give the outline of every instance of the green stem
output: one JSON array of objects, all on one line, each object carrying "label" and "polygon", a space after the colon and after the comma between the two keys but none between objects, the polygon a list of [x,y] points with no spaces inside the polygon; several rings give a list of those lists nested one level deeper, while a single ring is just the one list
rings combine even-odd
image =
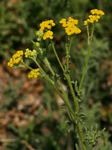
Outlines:
[{"label": "green stem", "polygon": [[63,71],[64,74],[68,82],[71,92],[74,102],[76,110],[77,113],[78,111],[78,101],[75,100],[75,95],[73,87],[71,83],[71,80],[69,75],[66,75],[65,71],[59,58],[55,48],[54,45],[53,41],[52,43],[51,41],[52,47],[58,62]]},{"label": "green stem", "polygon": [[69,44],[70,45],[66,46],[66,70],[70,69],[69,68],[70,55],[70,50],[72,42],[72,38],[68,39],[69,40]]},{"label": "green stem", "polygon": [[59,58],[57,53],[53,42],[51,40],[51,44],[55,55],[60,66],[63,72],[64,72],[64,69],[62,64]]},{"label": "green stem", "polygon": [[90,54],[91,50],[90,52],[90,48],[88,48],[88,52],[85,59],[85,63],[83,68],[81,80],[79,86],[79,93],[81,91],[84,81],[88,68],[88,66]]},{"label": "green stem", "polygon": [[86,150],[86,147],[83,142],[83,133],[78,124],[77,125],[76,113],[80,112],[79,111],[79,109],[78,98],[76,98],[73,87],[71,81],[70,75],[68,74],[66,74],[66,73],[59,58],[54,46],[54,43],[52,42],[51,41],[52,47],[58,62],[64,74],[64,75],[68,82],[68,84],[70,88],[71,93],[74,101],[75,109],[76,109],[75,112],[76,112],[74,116],[74,112],[72,110],[72,106],[71,108],[70,104],[68,100],[68,96],[67,96],[65,91],[64,91],[62,87],[62,89],[63,99],[70,113],[70,116],[74,122],[75,122],[79,137],[80,142],[82,146],[81,145],[82,150]]},{"label": "green stem", "polygon": [[79,136],[80,142],[79,140],[80,144],[79,143],[81,150],[87,150],[85,145],[84,142],[83,133],[79,123],[77,125],[76,123],[76,128]]},{"label": "green stem", "polygon": [[[85,59],[84,67],[83,68],[81,80],[79,86],[79,92],[81,92],[82,88],[86,75],[88,69],[88,65],[91,51],[90,48],[90,43],[92,39],[93,35],[94,27],[92,30],[91,36],[89,32],[89,28],[87,25],[87,29],[88,41],[88,51],[86,56]],[[76,124],[77,131],[79,136],[80,141],[81,149],[86,150],[86,147],[84,143],[83,134],[82,128],[80,126],[80,122]]]},{"label": "green stem", "polygon": [[87,37],[88,41],[88,45],[90,45],[90,35],[89,26],[87,24],[87,33],[88,39]]},{"label": "green stem", "polygon": [[78,113],[79,110],[78,99],[76,99],[75,93],[72,85],[71,80],[69,75],[65,75],[68,82],[68,84],[70,88],[71,93],[74,101],[75,108],[75,112]]},{"label": "green stem", "polygon": [[90,37],[91,39],[89,31],[89,27],[87,25],[87,29],[88,43],[88,51],[86,56],[85,59],[84,67],[83,68],[81,80],[79,86],[79,93],[81,91],[85,78],[88,68],[89,59],[91,50],[90,49],[90,44],[91,40]]},{"label": "green stem", "polygon": [[[62,88],[60,90],[55,85],[54,87],[56,91],[63,100],[65,104],[66,107],[67,107],[67,110],[68,110],[68,115],[71,121],[72,120],[72,121],[75,120],[75,115],[69,102],[68,95],[66,91],[65,92],[60,82],[58,82],[60,87]],[[60,92],[61,91],[61,92]]]},{"label": "green stem", "polygon": [[27,68],[31,70],[34,69],[28,65],[24,62],[22,61],[21,63]]},{"label": "green stem", "polygon": [[49,69],[53,76],[55,76],[55,73],[50,64],[47,58],[45,58],[44,61],[45,64]]},{"label": "green stem", "polygon": [[94,31],[94,23],[92,26],[92,29],[90,37],[91,42],[92,42]]},{"label": "green stem", "polygon": [[36,64],[39,68],[41,72],[45,75],[45,79],[49,81],[53,86],[54,84],[53,80],[46,74],[46,73],[37,61],[36,59],[32,59]]},{"label": "green stem", "polygon": [[66,91],[64,91],[63,87],[62,87],[60,82],[58,82],[60,87],[61,87],[61,91],[63,95],[63,99],[68,108],[68,109],[73,116],[74,116],[74,113],[68,99],[68,95]]}]

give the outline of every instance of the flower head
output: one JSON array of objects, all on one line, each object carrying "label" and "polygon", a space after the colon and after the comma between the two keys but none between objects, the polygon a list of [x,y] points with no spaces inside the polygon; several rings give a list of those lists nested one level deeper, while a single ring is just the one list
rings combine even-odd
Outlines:
[{"label": "flower head", "polygon": [[77,25],[78,24],[78,20],[71,17],[68,18],[68,23],[71,23],[73,25]]},{"label": "flower head", "polygon": [[40,23],[40,31],[45,31],[46,29],[49,30],[54,26],[55,26],[55,24],[53,20],[45,20],[47,21],[42,21],[44,22]]},{"label": "flower head", "polygon": [[18,52],[17,50],[15,54],[13,54],[12,59],[11,57],[8,63],[9,68],[10,67],[14,67],[12,66],[17,65],[21,62],[22,62],[23,58],[23,51],[22,50],[18,50]]},{"label": "flower head", "polygon": [[49,30],[45,32],[43,36],[43,38],[44,40],[49,39],[53,39],[53,32]]},{"label": "flower head", "polygon": [[35,50],[29,50],[29,48],[27,48],[25,52],[25,57],[28,58],[32,58],[37,56],[37,51]]},{"label": "flower head", "polygon": [[65,28],[65,31],[67,35],[70,35],[77,34],[81,33],[81,31],[77,26],[71,27],[73,26],[69,26]]},{"label": "flower head", "polygon": [[43,32],[42,38],[45,40],[48,39],[53,39],[53,32],[51,30],[54,25],[55,27],[55,24],[53,20],[45,20],[47,21],[42,21],[44,22],[40,23],[40,27],[39,31]]},{"label": "flower head", "polygon": [[78,34],[82,31],[76,26],[78,24],[78,20],[71,17],[70,17],[67,19],[64,18],[60,20],[60,23],[65,30],[66,34],[69,35]]},{"label": "flower head", "polygon": [[31,79],[35,78],[33,79],[38,78],[40,77],[40,69],[38,68],[36,69],[32,69],[28,74],[28,78],[33,78]]},{"label": "flower head", "polygon": [[84,25],[93,24],[99,21],[100,19],[104,14],[105,13],[101,10],[95,9],[93,9],[89,12],[91,13],[88,18],[84,21]]},{"label": "flower head", "polygon": [[67,25],[67,20],[64,18],[62,18],[59,23],[63,26],[61,27],[66,27]]},{"label": "flower head", "polygon": [[105,14],[104,11],[96,9],[93,9],[90,11],[92,15],[96,15],[103,16]]}]

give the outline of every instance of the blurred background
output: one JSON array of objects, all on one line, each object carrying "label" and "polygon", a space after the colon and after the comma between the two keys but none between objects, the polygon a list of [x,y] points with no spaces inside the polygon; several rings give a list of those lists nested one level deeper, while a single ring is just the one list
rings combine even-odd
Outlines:
[{"label": "blurred background", "polygon": [[[87,78],[84,87],[85,95],[81,106],[87,117],[86,121],[89,126],[97,124],[99,129],[105,128],[106,131],[103,138],[104,139],[103,143],[104,145],[101,150],[111,150],[112,142],[112,27],[112,0],[0,0],[0,150],[63,150],[61,149],[69,150],[73,150],[73,141],[72,136],[66,124],[65,109],[64,111],[62,101],[60,98],[47,83],[41,80],[28,80],[26,74],[27,70],[12,70],[7,67],[7,62],[12,54],[19,49],[32,48],[32,41],[35,40],[35,32],[38,28],[40,22],[46,19],[53,19],[57,22],[64,17],[72,16],[80,20],[80,24],[79,25],[83,30],[80,36],[74,38],[71,50],[71,74],[73,79],[79,81],[84,60],[87,44],[86,31],[82,21],[87,17],[90,9],[97,8],[104,10],[105,14],[100,24],[96,25],[94,41],[92,44],[92,59],[91,59]],[[64,53],[64,33],[56,29],[55,40],[60,58],[63,59]],[[50,56],[48,56],[57,71],[59,69],[52,52],[50,50]]]}]

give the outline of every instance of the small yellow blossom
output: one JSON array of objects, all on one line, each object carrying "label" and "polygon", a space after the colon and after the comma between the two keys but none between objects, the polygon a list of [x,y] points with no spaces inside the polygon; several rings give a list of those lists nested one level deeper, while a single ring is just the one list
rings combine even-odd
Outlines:
[{"label": "small yellow blossom", "polygon": [[92,15],[96,15],[103,16],[105,13],[101,10],[95,9],[93,9],[90,11]]},{"label": "small yellow blossom", "polygon": [[49,20],[49,24],[52,26],[55,26],[55,24],[53,20]]},{"label": "small yellow blossom", "polygon": [[81,33],[81,31],[76,25],[78,24],[78,20],[71,17],[67,18],[69,19],[62,18],[60,21],[60,25],[61,23],[62,27],[64,27],[66,34],[69,35],[77,34]]},{"label": "small yellow blossom", "polygon": [[64,17],[63,19],[61,19],[59,23],[63,26],[61,27],[66,27],[67,25],[67,21]]},{"label": "small yellow blossom", "polygon": [[103,17],[104,13],[102,10],[95,9],[93,9],[90,11],[91,15],[89,15],[89,17],[84,21],[84,25],[88,25],[89,23],[93,24],[97,22],[98,22],[102,15]]},{"label": "small yellow blossom", "polygon": [[49,39],[53,39],[53,32],[49,30],[45,32],[43,36],[43,38],[44,40]]},{"label": "small yellow blossom", "polygon": [[67,35],[77,34],[81,33],[81,31],[78,27],[74,26],[72,29],[72,26],[70,27],[65,28],[65,33],[66,31]]},{"label": "small yellow blossom", "polygon": [[55,27],[55,24],[53,20],[45,20],[47,21],[42,21],[44,22],[40,23],[40,31],[43,31],[47,29],[48,30],[50,30],[54,25]]},{"label": "small yellow blossom", "polygon": [[28,78],[33,78],[31,79],[35,78],[33,79],[38,78],[40,77],[40,69],[38,68],[36,69],[32,69],[28,74]]},{"label": "small yellow blossom", "polygon": [[11,67],[15,66],[13,65],[18,65],[23,59],[23,51],[22,50],[18,50],[14,55],[13,53],[12,59],[11,57],[8,63],[8,66]]},{"label": "small yellow blossom", "polygon": [[29,50],[29,48],[27,48],[25,52],[25,57],[27,58],[36,57],[37,53],[37,51],[35,50]]},{"label": "small yellow blossom", "polygon": [[69,24],[70,22],[74,25],[77,25],[78,24],[78,20],[71,17],[69,17],[68,20]]},{"label": "small yellow blossom", "polygon": [[100,18],[100,16],[96,15],[89,15],[89,18],[90,22],[95,23],[93,22],[98,22],[98,21]]},{"label": "small yellow blossom", "polygon": [[55,24],[53,20],[45,20],[47,21],[43,21],[41,24],[40,22],[40,27],[39,31],[43,32],[43,35],[42,36],[44,40],[49,39],[53,39],[53,32],[51,30],[54,25],[55,27]]}]

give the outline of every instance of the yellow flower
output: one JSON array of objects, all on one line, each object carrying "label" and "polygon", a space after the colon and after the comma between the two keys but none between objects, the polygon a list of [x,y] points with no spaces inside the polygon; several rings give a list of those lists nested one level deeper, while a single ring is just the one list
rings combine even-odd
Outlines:
[{"label": "yellow flower", "polygon": [[62,24],[62,27],[66,27],[67,25],[67,20],[64,18],[62,18],[59,23]]},{"label": "yellow flower", "polygon": [[49,30],[45,32],[43,36],[43,38],[44,40],[49,39],[53,39],[53,32]]},{"label": "yellow flower", "polygon": [[27,58],[36,57],[37,53],[37,51],[35,50],[29,50],[29,48],[27,48],[25,52],[25,57]]},{"label": "yellow flower", "polygon": [[100,16],[96,15],[89,15],[89,19],[90,23],[98,22],[98,21],[100,18]]},{"label": "yellow flower", "polygon": [[40,25],[40,29],[38,30],[43,32],[42,38],[43,37],[44,40],[49,39],[53,39],[53,32],[51,30],[52,27],[56,25],[55,24],[53,20],[45,20],[47,21],[43,21]]},{"label": "yellow flower", "polygon": [[8,63],[8,66],[11,67],[15,66],[13,65],[18,65],[23,59],[23,51],[22,50],[18,50],[14,55],[13,53],[12,59],[11,57]]},{"label": "yellow flower", "polygon": [[89,15],[89,18],[88,19],[84,21],[84,25],[88,25],[88,23],[91,23],[92,24],[99,21],[100,17],[101,16],[95,15]]},{"label": "yellow flower", "polygon": [[55,27],[55,24],[53,20],[45,20],[47,21],[42,21],[44,22],[40,23],[40,31],[43,31],[47,29],[48,30],[50,30],[54,25]]},{"label": "yellow flower", "polygon": [[55,24],[53,20],[49,20],[49,23],[52,27],[56,25]]},{"label": "yellow flower", "polygon": [[60,25],[61,23],[62,27],[64,27],[66,34],[69,35],[77,34],[81,33],[81,31],[76,25],[78,24],[78,20],[71,17],[67,18],[69,19],[62,18],[60,21]]},{"label": "yellow flower", "polygon": [[68,20],[69,24],[70,22],[74,25],[77,25],[78,24],[78,20],[71,17],[69,17]]},{"label": "yellow flower", "polygon": [[93,9],[90,11],[92,15],[96,15],[103,16],[105,13],[101,10],[95,9]]},{"label": "yellow flower", "polygon": [[28,74],[28,78],[32,79],[30,78],[34,79],[32,78],[36,79],[34,78],[39,78],[40,76],[40,69],[38,68],[36,69],[32,69]]},{"label": "yellow flower", "polygon": [[88,25],[89,23],[93,24],[97,22],[98,22],[102,15],[103,17],[104,13],[102,10],[94,9],[93,9],[89,12],[93,15],[89,15],[89,17],[84,21],[84,25]]},{"label": "yellow flower", "polygon": [[66,31],[67,35],[77,34],[81,33],[81,31],[78,27],[74,26],[75,27],[69,26],[65,28],[65,33]]}]

